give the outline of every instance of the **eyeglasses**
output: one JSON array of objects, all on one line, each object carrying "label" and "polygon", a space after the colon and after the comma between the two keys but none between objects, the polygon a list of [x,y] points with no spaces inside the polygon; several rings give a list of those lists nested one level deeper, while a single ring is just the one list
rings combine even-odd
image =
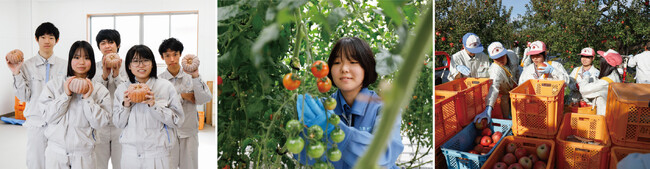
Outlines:
[{"label": "eyeglasses", "polygon": [[145,59],[141,60],[133,60],[130,64],[131,67],[136,67],[141,65],[148,66],[152,64],[152,61],[150,60]]}]

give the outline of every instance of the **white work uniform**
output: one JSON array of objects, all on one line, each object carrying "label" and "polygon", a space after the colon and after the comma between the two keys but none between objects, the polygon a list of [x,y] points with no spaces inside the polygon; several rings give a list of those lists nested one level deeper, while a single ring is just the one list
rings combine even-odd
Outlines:
[{"label": "white work uniform", "polygon": [[[582,98],[577,86],[580,80],[581,81],[586,80],[588,84],[589,83],[593,82],[598,79],[598,77],[600,73],[600,71],[593,66],[586,71],[590,73],[590,77],[583,77],[582,74],[584,73],[583,68],[583,66],[578,67],[574,68],[569,76],[570,80],[569,85],[570,93],[570,97],[571,98],[567,99],[567,103],[572,103],[579,102]],[[589,101],[585,99],[585,101],[589,102]]]},{"label": "white work uniform", "polygon": [[180,70],[176,76],[173,76],[167,68],[165,71],[157,76],[161,79],[169,80],[174,86],[178,94],[185,93],[193,93],[196,104],[181,98],[181,102],[185,115],[185,119],[182,125],[178,128],[177,128],[179,144],[175,145],[172,154],[172,162],[173,166],[177,166],[181,169],[198,169],[198,132],[199,120],[198,116],[197,105],[205,104],[212,99],[211,91],[205,82],[202,81],[200,76],[196,78],[192,78],[192,76]]},{"label": "white work uniform", "polygon": [[[610,82],[607,81],[605,77],[602,78],[595,81],[596,82],[589,83],[586,81],[579,81],[578,85],[580,86],[580,92],[583,98],[594,99],[594,103],[596,106],[597,111],[597,115],[606,116],[606,108],[608,89]],[[621,82],[621,80],[616,73],[612,73],[606,77],[612,80],[612,82]]]},{"label": "white work uniform", "polygon": [[[108,169],[108,162],[110,157],[113,169],[120,169],[121,150],[121,145],[119,142],[119,137],[121,133],[121,129],[116,127],[111,120],[108,125],[97,129],[97,140],[95,148],[98,169]],[[120,68],[120,74],[116,77],[114,79],[111,71],[106,81],[102,78],[103,70],[103,64],[101,60],[96,63],[96,71],[95,75],[92,80],[97,83],[101,84],[108,89],[111,100],[111,106],[113,100],[115,89],[121,84],[127,81],[128,77],[126,73],[125,68],[124,62],[122,62],[122,66]],[[113,114],[112,107],[108,108],[109,113]]]},{"label": "white work uniform", "polygon": [[129,82],[123,83],[117,87],[113,102],[113,123],[119,128],[123,128],[119,141],[122,145],[121,167],[124,169],[169,169],[173,168],[170,160],[172,147],[177,144],[177,138],[175,128],[181,126],[184,120],[184,114],[180,100],[180,97],[174,88],[173,84],[166,80],[153,78],[149,78],[146,84],[154,94],[155,102],[154,106],[150,107],[145,103],[131,103],[130,107],[123,106],[124,97],[124,93],[131,83]]},{"label": "white work uniform", "polygon": [[535,64],[531,64],[525,67],[523,70],[518,83],[520,85],[527,81],[531,79],[546,80],[561,80],[565,82],[565,85],[568,85],[569,81],[569,78],[567,73],[562,64],[554,61],[548,61],[543,62],[547,64],[550,62],[550,67],[551,65],[554,69],[546,79],[542,76],[543,74],[537,72],[536,67],[535,69]]},{"label": "white work uniform", "polygon": [[470,77],[479,78],[489,78],[488,69],[490,64],[488,55],[482,52],[475,54],[474,58],[468,55],[466,50],[462,50],[452,55],[450,66],[450,72],[448,77],[449,81],[455,80],[455,76],[460,73],[456,68],[457,65],[462,65],[467,66],[470,70]]},{"label": "white work uniform", "polygon": [[637,83],[641,83],[650,84],[650,51],[645,51],[630,59],[628,63],[628,66],[633,67],[637,67],[636,77],[635,78]]},{"label": "white work uniform", "polygon": [[13,76],[14,81],[13,86],[16,97],[22,101],[26,102],[26,107],[24,111],[24,116],[26,117],[26,121],[23,125],[26,129],[27,136],[26,145],[26,164],[28,169],[41,169],[45,168],[45,151],[47,144],[47,140],[44,135],[44,131],[47,125],[43,118],[43,111],[38,100],[42,90],[46,84],[46,80],[54,80],[64,78],[67,72],[67,62],[64,60],[53,55],[46,61],[50,64],[49,77],[46,75],[47,65],[45,64],[46,60],[39,54],[24,61],[20,69],[19,74]]},{"label": "white work uniform", "polygon": [[95,158],[94,147],[96,142],[95,138],[96,134],[95,129],[105,126],[111,121],[111,115],[108,111],[112,105],[109,91],[99,83],[93,83],[93,90],[88,98],[83,98],[82,94],[73,93],[69,97],[65,92],[64,85],[66,78],[51,81],[47,83],[47,87],[43,90],[39,100],[44,108],[44,118],[48,124],[45,134],[48,140],[48,145],[45,152],[46,158],[47,169],[76,169],[95,168],[96,161]]},{"label": "white work uniform", "polygon": [[500,94],[501,100],[500,105],[495,105],[500,107],[505,118],[510,118],[510,104],[509,91],[517,86],[518,71],[518,58],[514,52],[509,51],[505,56],[507,56],[509,60],[507,64],[502,67],[495,63],[491,64],[489,71],[489,76],[493,81],[488,93],[487,98],[487,104],[493,107]]}]

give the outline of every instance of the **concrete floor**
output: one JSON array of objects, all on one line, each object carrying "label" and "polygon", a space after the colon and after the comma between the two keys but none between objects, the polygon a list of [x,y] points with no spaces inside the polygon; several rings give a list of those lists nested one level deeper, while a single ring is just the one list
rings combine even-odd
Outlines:
[{"label": "concrete floor", "polygon": [[[7,124],[0,121],[0,168],[22,169],[26,169],[26,157],[25,153],[26,147],[26,130],[22,126]],[[215,128],[206,124],[203,130],[199,130],[199,168],[204,169],[217,168],[217,164],[216,160],[217,152],[215,136]]]}]

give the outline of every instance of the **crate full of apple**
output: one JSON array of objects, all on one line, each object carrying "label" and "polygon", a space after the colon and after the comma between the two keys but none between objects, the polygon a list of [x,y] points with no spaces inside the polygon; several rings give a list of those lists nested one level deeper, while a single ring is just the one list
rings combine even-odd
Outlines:
[{"label": "crate full of apple", "polygon": [[495,149],[492,154],[481,169],[554,169],[555,145],[555,141],[548,139],[542,139],[522,137],[512,136],[506,136],[502,141]]},{"label": "crate full of apple", "polygon": [[448,168],[465,169],[476,169],[481,168],[495,148],[505,136],[512,135],[511,130],[512,123],[511,120],[497,119],[492,119],[492,124],[488,124],[488,120],[484,119],[476,123],[471,123],[464,128],[457,134],[444,143],[441,147],[442,152],[445,157]]}]

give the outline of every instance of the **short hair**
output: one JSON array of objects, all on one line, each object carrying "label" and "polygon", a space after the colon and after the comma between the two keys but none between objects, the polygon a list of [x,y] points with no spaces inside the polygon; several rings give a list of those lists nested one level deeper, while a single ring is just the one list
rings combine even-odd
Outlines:
[{"label": "short hair", "polygon": [[121,40],[119,32],[113,29],[103,29],[99,31],[96,37],[97,47],[100,48],[100,45],[101,41],[106,40],[107,40],[110,42],[115,42],[117,47],[118,47],[117,50],[119,53],[119,48],[121,41]]},{"label": "short hair", "polygon": [[59,32],[58,28],[51,23],[49,22],[45,22],[40,25],[39,25],[35,31],[35,37],[37,38],[44,35],[48,34],[54,36],[57,41],[59,40]]},{"label": "short hair", "polygon": [[144,45],[135,45],[129,49],[126,55],[125,69],[128,76],[129,80],[131,83],[135,83],[135,77],[130,68],[130,64],[134,58],[136,54],[140,57],[138,58],[148,59],[152,61],[152,66],[151,71],[149,75],[149,77],[153,78],[157,78],[157,68],[155,59],[153,54],[150,48]]},{"label": "short hair", "polygon": [[76,52],[76,51],[80,49],[85,51],[85,52],[88,56],[91,62],[91,66],[89,71],[87,73],[87,78],[91,80],[94,76],[96,71],[96,65],[94,57],[94,52],[92,47],[88,42],[84,41],[77,41],[72,44],[72,45],[69,52],[67,73],[67,77],[74,76],[74,71],[72,68],[71,62]]},{"label": "short hair", "polygon": [[[345,57],[350,60],[355,60],[359,62],[364,71],[363,87],[365,88],[376,81],[378,77],[378,75],[375,69],[376,62],[374,56],[374,54],[369,46],[366,42],[359,38],[355,37],[344,37],[336,42],[333,48],[327,61],[328,65],[333,65],[335,60],[341,57]],[[331,68],[328,77],[332,80]],[[335,86],[337,84],[331,83]]]},{"label": "short hair", "polygon": [[161,43],[158,50],[162,58],[163,53],[167,51],[167,49],[169,49],[173,51],[178,51],[181,55],[182,53],[184,48],[182,43],[176,39],[172,37],[173,38],[166,39]]}]

